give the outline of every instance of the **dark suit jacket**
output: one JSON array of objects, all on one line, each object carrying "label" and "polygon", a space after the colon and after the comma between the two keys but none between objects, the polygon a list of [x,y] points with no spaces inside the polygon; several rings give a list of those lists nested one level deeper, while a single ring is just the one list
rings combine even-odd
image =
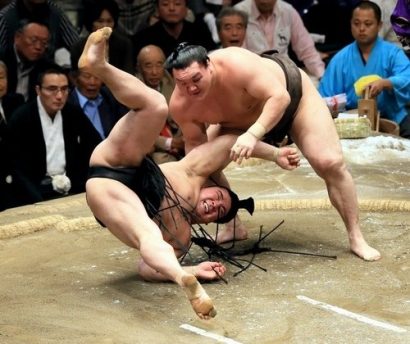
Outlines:
[{"label": "dark suit jacket", "polygon": [[8,134],[8,128],[7,124],[9,121],[13,112],[20,106],[24,104],[24,99],[22,95],[18,94],[6,94],[1,100],[2,105],[6,121],[0,120],[0,174],[1,179],[9,169],[10,165],[10,154],[9,150],[7,146]]},{"label": "dark suit jacket", "polygon": [[[47,171],[46,160],[46,150],[37,103],[35,100],[18,108],[14,113],[9,122],[10,141],[13,157],[13,183],[16,189],[16,195],[21,204],[27,204],[44,200],[40,192],[40,183],[45,176]],[[66,165],[66,175],[70,178],[72,186],[70,192],[72,194],[83,192],[85,189],[85,184],[88,171],[89,161],[90,156],[96,145],[100,142],[100,138],[96,133],[89,121],[85,118],[83,114],[69,104],[66,104],[62,111],[63,133],[65,143]]]},{"label": "dark suit jacket", "polygon": [[[100,94],[102,95],[103,99],[98,109],[100,114],[102,124],[106,138],[115,124],[122,116],[128,112],[128,108],[123,105],[117,101],[109,90],[109,89],[104,86],[101,89]],[[78,96],[74,88],[70,94],[67,102],[74,106],[78,111],[82,112],[84,117],[88,120],[88,117],[84,113],[80,105]],[[99,135],[96,129],[94,129],[97,135]]]},{"label": "dark suit jacket", "polygon": [[143,47],[149,44],[153,44],[161,47],[166,57],[170,55],[179,43],[186,42],[196,45],[201,45],[209,51],[217,49],[217,46],[213,40],[210,32],[206,25],[201,21],[197,21],[193,23],[184,20],[184,24],[180,36],[176,39],[168,34],[163,25],[160,21],[137,33],[133,42],[135,49],[135,57]]},{"label": "dark suit jacket", "polygon": [[[17,85],[17,59],[15,53],[13,49],[4,50],[0,49],[0,59],[5,63],[7,67],[8,87],[8,92],[15,93]],[[48,66],[52,65],[52,61],[45,58],[43,58],[33,63],[33,69],[29,73],[29,91],[28,93],[29,95],[28,102],[36,97],[35,86],[37,82],[38,75]]]},{"label": "dark suit jacket", "polygon": [[53,58],[55,50],[62,47],[69,49],[79,38],[78,32],[60,6],[59,1],[48,0],[42,3],[38,1],[32,3],[36,3],[32,9],[27,8],[25,4],[31,1],[17,0],[11,0],[9,5],[2,8],[2,17],[0,23],[0,46],[8,47],[13,45],[14,35],[19,26],[19,22],[23,19],[46,22],[50,32],[50,40],[47,52],[49,58]]},{"label": "dark suit jacket", "polygon": [[[8,146],[8,127],[5,121],[0,120],[0,211],[8,208],[13,206],[12,197],[12,192],[11,185],[8,183],[6,181],[7,176],[11,174],[12,169],[11,164],[10,148]],[[24,104],[24,99],[22,95],[18,94],[6,94],[1,100],[4,113],[7,123],[8,123],[14,110],[20,106]]]}]

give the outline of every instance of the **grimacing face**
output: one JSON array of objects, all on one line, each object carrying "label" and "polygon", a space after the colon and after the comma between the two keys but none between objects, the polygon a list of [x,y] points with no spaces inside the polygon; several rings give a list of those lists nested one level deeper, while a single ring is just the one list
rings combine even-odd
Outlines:
[{"label": "grimacing face", "polygon": [[195,97],[199,99],[203,99],[207,94],[210,88],[212,75],[209,68],[196,62],[194,62],[187,67],[183,69],[173,69],[173,75],[175,80],[176,86],[183,95],[190,97]]},{"label": "grimacing face", "polygon": [[199,198],[195,209],[195,213],[198,218],[198,223],[203,223],[207,224],[211,222],[215,222],[218,218],[222,217],[227,214],[230,209],[231,205],[231,199],[229,194],[227,190],[220,187],[215,186],[211,187],[202,188],[200,192]]}]

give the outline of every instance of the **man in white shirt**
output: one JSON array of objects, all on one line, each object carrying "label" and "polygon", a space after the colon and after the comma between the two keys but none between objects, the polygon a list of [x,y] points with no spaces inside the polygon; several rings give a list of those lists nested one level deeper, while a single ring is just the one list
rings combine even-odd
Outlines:
[{"label": "man in white shirt", "polygon": [[91,124],[81,112],[66,103],[69,91],[68,77],[59,66],[51,66],[40,75],[36,88],[37,98],[17,109],[9,121],[9,125],[13,165],[13,182],[18,205],[33,203],[69,194],[84,192],[88,168],[88,161],[92,151],[100,140]]},{"label": "man in white shirt", "polygon": [[249,17],[244,47],[256,53],[260,53],[271,50],[276,50],[281,54],[287,54],[290,44],[298,59],[303,62],[309,74],[313,75],[317,78],[321,78],[324,72],[325,66],[318,51],[316,49],[313,40],[305,27],[301,18],[295,8],[286,2],[279,0],[243,0],[234,6],[234,7],[247,13]]}]

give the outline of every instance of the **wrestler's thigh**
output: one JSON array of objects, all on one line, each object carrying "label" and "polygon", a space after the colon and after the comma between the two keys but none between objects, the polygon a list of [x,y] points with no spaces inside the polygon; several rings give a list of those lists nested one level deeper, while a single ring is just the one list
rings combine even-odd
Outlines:
[{"label": "wrestler's thigh", "polygon": [[299,109],[297,115],[294,120],[291,131],[292,138],[302,153],[308,160],[312,160],[325,158],[330,159],[339,157],[342,153],[340,142],[335,126],[334,122],[326,105],[322,99],[314,93],[311,98],[306,99]]},{"label": "wrestler's thigh", "polygon": [[120,182],[106,178],[92,178],[87,181],[86,188],[87,203],[95,216],[121,240],[130,246],[135,247],[136,245],[135,240],[148,233],[151,235],[156,235],[162,238],[161,232],[155,224],[149,217],[139,197],[130,189]]},{"label": "wrestler's thigh", "polygon": [[120,154],[121,157],[124,154],[128,154],[133,156],[138,155],[142,157],[150,151],[154,143],[165,123],[166,117],[166,113],[157,113],[144,110],[131,110],[119,120],[112,130],[109,136],[110,147],[107,149],[111,149],[113,154]]}]

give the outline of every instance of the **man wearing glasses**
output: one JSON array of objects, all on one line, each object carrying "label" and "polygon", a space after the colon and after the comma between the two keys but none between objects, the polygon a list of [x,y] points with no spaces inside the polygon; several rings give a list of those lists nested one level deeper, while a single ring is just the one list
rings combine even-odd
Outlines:
[{"label": "man wearing glasses", "polygon": [[46,58],[46,53],[50,35],[48,27],[44,24],[39,22],[32,22],[25,20],[20,22],[20,25],[14,36],[14,45],[6,50],[0,52],[0,58],[5,62],[8,67],[8,75],[9,91],[22,94],[26,101],[33,99],[36,95],[34,86],[39,73],[48,62]]},{"label": "man wearing glasses", "polygon": [[13,186],[15,190],[14,194],[17,198],[16,202],[20,205],[38,202],[84,191],[89,159],[92,151],[101,140],[86,117],[77,109],[67,103],[69,88],[68,78],[63,69],[56,65],[52,65],[40,74],[35,88],[36,98],[20,107],[14,112],[9,122],[10,138],[9,142],[13,160]]}]

